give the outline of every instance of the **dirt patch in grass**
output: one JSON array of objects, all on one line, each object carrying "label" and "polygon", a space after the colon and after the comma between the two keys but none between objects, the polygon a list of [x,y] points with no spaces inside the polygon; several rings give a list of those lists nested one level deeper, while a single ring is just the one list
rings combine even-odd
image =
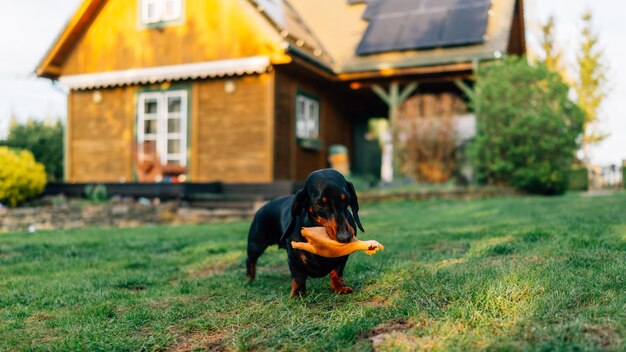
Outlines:
[{"label": "dirt patch in grass", "polygon": [[435,264],[435,268],[441,268],[446,267],[453,266],[457,264],[462,264],[466,263],[466,259],[464,258],[452,258],[450,259],[445,259],[436,263]]},{"label": "dirt patch in grass", "polygon": [[[413,350],[415,346],[414,339],[406,335],[405,332],[411,329],[414,326],[405,319],[394,319],[378,325],[361,336],[369,340],[374,350],[378,351],[395,350]],[[389,343],[393,341],[393,345]]]},{"label": "dirt patch in grass", "polygon": [[203,278],[213,276],[220,274],[224,272],[229,268],[230,268],[233,263],[219,263],[209,267],[192,268],[187,271],[190,276],[196,278]]},{"label": "dirt patch in grass", "polygon": [[606,348],[617,345],[621,343],[621,338],[618,333],[615,327],[609,325],[605,325],[587,324],[583,326],[583,331],[585,335],[588,340],[593,342],[602,348]]},{"label": "dirt patch in grass", "polygon": [[8,260],[12,258],[18,254],[18,253],[15,252],[5,251],[1,249],[0,250],[0,260]]},{"label": "dirt patch in grass", "polygon": [[54,318],[54,315],[50,313],[44,312],[38,312],[28,317],[27,321],[33,323],[37,322],[38,323],[44,322],[53,318]]},{"label": "dirt patch in grass", "polygon": [[224,342],[225,337],[223,333],[207,331],[193,331],[180,337],[171,345],[167,349],[168,352],[180,352],[201,350],[204,351],[229,351]]},{"label": "dirt patch in grass", "polygon": [[514,258],[522,262],[537,264],[541,264],[546,262],[546,258],[535,255],[530,255],[522,257],[518,258]]},{"label": "dirt patch in grass", "polygon": [[365,302],[366,305],[373,307],[386,307],[391,305],[392,301],[388,296],[378,296],[378,295],[372,297],[366,301]]}]

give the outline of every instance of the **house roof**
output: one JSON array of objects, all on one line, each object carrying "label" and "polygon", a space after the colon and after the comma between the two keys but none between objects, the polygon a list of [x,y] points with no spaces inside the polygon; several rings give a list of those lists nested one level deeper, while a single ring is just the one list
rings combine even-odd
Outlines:
[{"label": "house roof", "polygon": [[51,78],[57,78],[61,71],[61,66],[65,58],[85,29],[94,19],[106,0],[84,0],[67,23],[37,67],[35,73],[39,76]]},{"label": "house roof", "polygon": [[67,87],[78,90],[137,84],[151,84],[168,81],[176,81],[189,79],[237,76],[248,74],[258,74],[266,72],[270,67],[270,60],[265,55],[247,58],[213,61],[186,64],[152,67],[114,71],[110,71],[90,74],[70,75],[63,76],[58,80]]},{"label": "house roof", "polygon": [[344,0],[283,0],[289,2],[298,13],[305,14],[304,22],[311,31],[327,49],[333,63],[333,71],[339,74],[345,74],[357,72],[386,70],[398,68],[418,67],[459,63],[498,58],[507,53],[509,38],[511,33],[516,3],[522,0],[492,0],[492,5],[487,25],[484,42],[471,45],[421,50],[395,51],[363,56],[357,55],[357,48],[368,25],[367,21],[362,18],[368,4],[361,2],[352,4]]},{"label": "house roof", "polygon": [[[367,1],[327,0],[238,0],[250,5],[272,25],[279,37],[284,40],[281,44],[286,51],[300,56],[334,74],[346,78],[353,74],[363,72],[376,72],[381,75],[394,70],[447,65],[452,66],[475,61],[497,58],[506,53],[512,29],[516,4],[524,0],[493,0],[487,25],[484,42],[470,45],[420,50],[393,51],[368,55],[357,55],[357,48],[368,26],[368,21],[362,17],[367,7]],[[56,79],[60,75],[63,62],[80,36],[94,19],[107,0],[84,0],[36,69],[37,75]]]}]

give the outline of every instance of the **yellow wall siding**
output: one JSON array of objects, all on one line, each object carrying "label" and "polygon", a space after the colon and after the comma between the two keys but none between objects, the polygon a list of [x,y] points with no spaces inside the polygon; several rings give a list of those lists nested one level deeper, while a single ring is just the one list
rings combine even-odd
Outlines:
[{"label": "yellow wall siding", "polygon": [[138,0],[109,0],[83,36],[79,40],[62,67],[62,75],[67,75],[189,63],[216,60],[222,60],[262,55],[273,57],[280,56],[282,52],[267,25],[260,17],[252,14],[250,6],[243,0],[184,0],[184,20],[179,24],[168,25],[161,28],[142,28],[138,16]]},{"label": "yellow wall siding", "polygon": [[235,91],[229,94],[225,90],[226,79],[195,81],[192,88],[192,106],[197,110],[192,117],[197,120],[192,122],[192,150],[191,181],[198,182],[216,181],[233,182],[273,182],[273,144],[274,122],[273,115],[274,73],[255,76],[247,76],[231,80],[235,83]]},{"label": "yellow wall siding", "polygon": [[[273,182],[273,144],[274,122],[273,115],[274,73],[267,74],[225,79],[194,81],[190,83],[189,140],[189,180],[195,182],[219,181],[228,182]],[[133,161],[131,153],[132,144],[136,139],[136,117],[137,91],[147,87],[134,86],[93,91],[72,91],[69,96],[69,104],[67,174],[69,182],[108,182],[133,181]],[[225,81],[234,81],[235,91],[229,94],[225,91]],[[97,91],[102,97],[98,103],[94,96]]]},{"label": "yellow wall siding", "polygon": [[67,165],[67,182],[108,182],[133,181],[132,169],[131,148],[134,136],[135,97],[134,88],[125,88],[99,90],[97,94],[101,94],[101,100],[94,99],[95,91],[72,91],[69,96],[68,128]]}]

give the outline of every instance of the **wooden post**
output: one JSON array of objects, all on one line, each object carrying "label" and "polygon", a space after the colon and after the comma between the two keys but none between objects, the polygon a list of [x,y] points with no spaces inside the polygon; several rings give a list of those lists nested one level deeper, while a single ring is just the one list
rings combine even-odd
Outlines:
[{"label": "wooden post", "polygon": [[392,160],[392,179],[400,175],[399,166],[399,153],[400,149],[399,147],[397,122],[399,107],[403,103],[413,94],[418,87],[418,83],[416,82],[411,83],[405,87],[400,91],[399,82],[392,82],[389,87],[389,92],[385,91],[381,86],[376,84],[372,86],[372,89],[378,97],[388,105],[388,115],[392,138],[393,157]]},{"label": "wooden post", "polygon": [[71,173],[71,161],[70,150],[71,152],[70,144],[72,140],[71,132],[72,124],[72,118],[74,114],[74,105],[73,101],[74,95],[71,89],[68,94],[68,100],[67,115],[65,125],[63,129],[64,133],[63,138],[63,181],[67,183],[71,181],[73,177]]}]

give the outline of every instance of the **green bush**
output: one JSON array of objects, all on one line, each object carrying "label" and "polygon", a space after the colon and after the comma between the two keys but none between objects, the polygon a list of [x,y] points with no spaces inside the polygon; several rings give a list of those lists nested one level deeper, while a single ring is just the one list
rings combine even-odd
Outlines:
[{"label": "green bush", "polygon": [[493,184],[506,184],[531,193],[550,194],[561,194],[567,190],[569,172],[583,132],[584,115],[578,106],[568,98],[569,87],[565,84],[560,75],[549,71],[543,64],[531,65],[523,58],[511,58],[482,66],[477,70],[476,84],[471,99],[471,104],[477,116],[477,136],[470,146],[469,156],[474,168],[477,180],[482,183]]},{"label": "green bush", "polygon": [[0,144],[7,146],[14,149],[24,149],[32,152],[36,160],[44,165],[47,175],[49,181],[62,181],[63,177],[63,125],[59,122],[51,126],[39,121],[28,121],[27,123],[21,124],[16,124],[11,126],[7,139]]},{"label": "green bush", "polygon": [[15,206],[27,199],[41,193],[46,183],[46,174],[43,165],[35,161],[32,153],[28,151],[14,151],[6,147],[0,147],[0,203],[7,204],[10,206]]},{"label": "green bush", "polygon": [[100,203],[107,201],[108,197],[106,186],[103,184],[92,184],[85,186],[85,195],[86,199],[95,204]]}]

